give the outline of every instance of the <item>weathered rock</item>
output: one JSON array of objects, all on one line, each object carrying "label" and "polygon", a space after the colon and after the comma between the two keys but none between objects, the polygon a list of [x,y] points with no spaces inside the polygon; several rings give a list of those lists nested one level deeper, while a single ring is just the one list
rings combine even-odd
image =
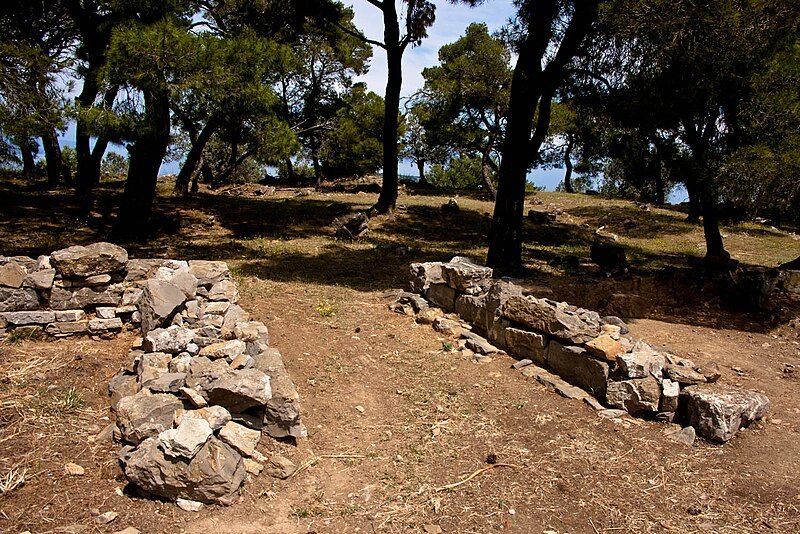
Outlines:
[{"label": "weathered rock", "polygon": [[461,335],[463,328],[459,322],[443,317],[436,317],[433,322],[433,327],[436,331],[452,337],[457,337]]},{"label": "weathered rock", "polygon": [[74,246],[53,252],[50,257],[50,262],[59,274],[64,277],[86,277],[94,275],[117,272],[125,268],[128,258],[128,254],[126,250],[116,245],[109,243],[102,242],[84,246]]},{"label": "weathered rock", "polygon": [[619,381],[609,381],[606,393],[606,400],[610,406],[624,409],[634,415],[643,413],[656,412],[659,408],[659,400],[661,396],[661,388],[659,382],[651,376],[650,377]]},{"label": "weathered rock", "polygon": [[30,288],[12,288],[0,287],[0,312],[32,310],[36,310],[40,308],[39,298],[35,290]]},{"label": "weathered rock", "polygon": [[50,311],[21,311],[17,312],[0,312],[0,323],[4,323],[11,326],[34,325],[44,325],[55,321],[55,314]]},{"label": "weathered rock", "polygon": [[169,321],[186,299],[185,295],[178,287],[171,283],[153,279],[149,279],[146,283],[142,294],[138,302],[138,309],[142,316],[142,330],[145,334]]},{"label": "weathered rock", "polygon": [[455,311],[463,320],[468,322],[482,331],[487,333],[489,326],[490,320],[488,316],[488,310],[486,304],[486,294],[478,296],[462,295],[457,297],[455,303]]},{"label": "weathered rock", "polygon": [[429,304],[424,298],[417,294],[403,291],[399,294],[396,300],[396,302],[402,305],[409,305],[414,313],[418,313],[429,308]]},{"label": "weathered rock", "polygon": [[255,476],[259,475],[264,469],[264,465],[250,458],[243,458],[245,468],[248,474]]},{"label": "weathered rock", "polygon": [[230,272],[226,263],[219,261],[195,260],[189,261],[189,270],[198,280],[198,284],[206,286],[215,284],[230,277]]},{"label": "weathered rock", "polygon": [[546,338],[541,334],[511,327],[505,328],[505,344],[512,353],[523,358],[528,358],[540,365],[544,365],[546,360]]},{"label": "weathered rock", "polygon": [[177,373],[168,372],[161,374],[155,379],[147,383],[147,387],[152,391],[156,393],[177,393],[184,387],[187,374],[182,372]]},{"label": "weathered rock", "polygon": [[167,328],[158,328],[150,330],[143,336],[143,349],[149,352],[160,352],[176,354],[186,351],[187,346],[193,341],[194,334],[191,330],[178,326],[173,325]]},{"label": "weathered rock", "polygon": [[630,352],[619,354],[617,357],[617,363],[621,373],[624,378],[644,378],[650,375],[660,380],[666,361],[664,355],[657,352],[645,343],[640,341],[636,343]]},{"label": "weathered rock", "polygon": [[208,440],[213,434],[212,428],[207,421],[201,418],[183,418],[177,428],[168,429],[162,432],[158,435],[159,445],[166,455],[172,457],[179,457],[191,459]]},{"label": "weathered rock", "polygon": [[169,373],[169,365],[172,358],[170,354],[157,352],[155,353],[146,353],[141,355],[137,361],[136,370],[139,379],[139,383],[144,386],[157,379],[164,374]]},{"label": "weathered rock", "polygon": [[369,218],[366,213],[361,212],[337,219],[332,223],[335,228],[335,236],[340,239],[349,240],[354,240],[369,232]]},{"label": "weathered rock", "polygon": [[176,505],[181,509],[188,512],[199,512],[203,508],[204,504],[201,502],[187,499],[177,498],[176,501]]},{"label": "weathered rock", "polygon": [[413,292],[421,294],[425,294],[432,284],[444,284],[445,282],[442,273],[442,262],[428,262],[426,263],[412,263],[410,267],[411,276],[410,285]]},{"label": "weathered rock", "polygon": [[491,279],[493,271],[491,268],[482,266],[464,257],[456,256],[448,263],[443,264],[441,268],[443,278],[448,285],[452,288],[463,292],[472,287]]},{"label": "weathered rock", "polygon": [[690,425],[696,429],[700,436],[711,441],[722,443],[726,442],[732,438],[740,428],[745,427],[764,416],[770,407],[770,400],[764,395],[755,391],[726,388],[716,385],[704,384],[691,386],[684,389],[683,393],[687,398],[687,410]]},{"label": "weathered rock", "polygon": [[64,311],[54,311],[55,319],[58,322],[69,322],[80,321],[86,319],[86,313],[82,310],[68,310]]},{"label": "weathered rock", "polygon": [[521,369],[528,366],[533,364],[534,362],[530,359],[522,359],[512,364],[512,368],[516,370]]},{"label": "weathered rock", "polygon": [[99,274],[80,279],[70,279],[66,278],[61,281],[67,287],[97,286],[107,285],[107,284],[111,283],[112,279],[111,275],[107,274]]},{"label": "weathered rock", "polygon": [[28,272],[22,267],[16,263],[12,262],[8,262],[0,265],[0,286],[12,288],[21,288]]},{"label": "weathered rock", "polygon": [[105,319],[113,319],[116,315],[116,308],[112,307],[96,307],[95,313],[98,318]]},{"label": "weathered rock", "polygon": [[249,320],[249,314],[238,305],[232,305],[225,314],[220,329],[219,335],[224,339],[232,339],[235,335],[235,326],[241,322],[245,322]]},{"label": "weathered rock", "polygon": [[444,283],[433,283],[435,284],[430,284],[426,292],[426,298],[431,302],[437,306],[448,312],[454,311],[456,295],[457,295],[456,291],[448,285]]},{"label": "weathered rock", "polygon": [[706,377],[692,368],[687,366],[671,364],[666,364],[664,371],[667,377],[674,381],[684,385],[689,385],[702,384],[706,382]]},{"label": "weathered rock", "polygon": [[187,418],[195,418],[202,419],[208,423],[213,431],[217,431],[231,421],[231,414],[224,408],[220,406],[209,406],[194,410],[178,410],[175,415],[175,424],[180,425],[183,420]]},{"label": "weathered rock", "polygon": [[566,346],[552,340],[547,347],[547,364],[556,373],[568,382],[584,389],[601,398],[605,393],[609,370],[607,364],[591,357],[581,347]]},{"label": "weathered rock", "polygon": [[267,327],[263,323],[255,321],[238,322],[234,328],[234,334],[235,338],[245,342],[246,346],[245,352],[250,356],[254,356],[268,348],[269,344],[269,332]]},{"label": "weathered rock", "polygon": [[270,457],[269,462],[266,468],[266,471],[270,476],[281,479],[288,479],[297,469],[296,465],[290,460],[279,454],[276,454]]},{"label": "weathered rock", "polygon": [[222,406],[234,413],[240,413],[252,407],[265,405],[271,399],[270,377],[257,368],[230,371],[211,383],[206,389],[210,403]]},{"label": "weathered rock", "polygon": [[179,288],[188,299],[194,298],[197,289],[198,279],[189,271],[188,267],[174,270],[167,267],[160,267],[155,274],[156,279],[170,283]]},{"label": "weathered rock", "polygon": [[696,438],[696,430],[691,426],[689,426],[682,428],[678,425],[674,425],[664,431],[665,435],[671,440],[688,446],[692,446]]},{"label": "weathered rock", "polygon": [[678,383],[666,378],[661,381],[662,392],[661,401],[659,409],[662,412],[675,412],[678,410],[678,406],[680,391],[680,387]]},{"label": "weathered rock", "polygon": [[127,478],[146,492],[171,500],[182,498],[207,503],[233,504],[246,475],[241,456],[229,446],[216,438],[211,437],[190,461],[168,457],[158,446],[159,441],[156,437],[144,441],[130,456],[125,464],[125,473]]},{"label": "weathered rock", "polygon": [[81,309],[96,306],[111,306],[116,307],[122,298],[123,288],[123,284],[109,284],[111,285],[92,287],[82,287],[73,291],[55,285],[51,290],[49,307],[54,310],[62,310]]},{"label": "weathered rock", "polygon": [[261,431],[250,429],[237,423],[231,421],[224,425],[219,432],[219,438],[232,447],[245,457],[252,457],[261,436]]},{"label": "weathered rock", "polygon": [[227,279],[216,283],[211,288],[207,296],[208,300],[213,301],[225,301],[233,303],[238,302],[239,294],[235,284],[232,280]]},{"label": "weathered rock", "polygon": [[118,402],[116,410],[117,418],[117,424],[125,441],[134,444],[138,444],[149,437],[157,435],[167,429],[171,428],[175,411],[183,407],[178,398],[170,394],[153,394],[144,389],[133,395],[125,397]]},{"label": "weathered rock", "polygon": [[466,339],[465,347],[471,350],[478,354],[485,355],[495,354],[501,350],[490,343],[486,339],[479,335],[468,331],[462,331],[461,336]]},{"label": "weathered rock", "polygon": [[238,339],[227,341],[217,343],[204,347],[200,351],[200,355],[213,360],[223,358],[227,359],[229,361],[233,360],[235,357],[245,352],[246,346],[245,342]]},{"label": "weathered rock", "polygon": [[719,366],[716,362],[709,362],[709,363],[700,367],[696,368],[696,371],[703,375],[707,382],[712,383],[717,382],[721,376],[721,372]]},{"label": "weathered rock", "polygon": [[140,389],[136,376],[119,373],[112,378],[109,382],[108,387],[112,409],[116,410],[118,404],[121,399],[136,394]]},{"label": "weathered rock", "polygon": [[171,360],[169,364],[169,371],[172,373],[183,373],[188,374],[191,368],[192,356],[187,352],[180,353]]},{"label": "weathered rock", "polygon": [[620,334],[624,335],[630,333],[626,323],[618,317],[613,315],[606,315],[601,318],[601,325],[612,325],[616,326],[620,328]]},{"label": "weathered rock", "polygon": [[203,309],[203,314],[219,315],[223,315],[227,312],[231,305],[231,303],[227,301],[214,301],[207,303]]},{"label": "weathered rock", "polygon": [[103,319],[97,318],[93,319],[88,322],[89,330],[94,333],[112,331],[118,331],[122,329],[123,325],[121,318]]},{"label": "weathered rock", "polygon": [[529,328],[543,332],[562,340],[574,343],[586,343],[600,334],[599,315],[578,308],[573,310],[564,303],[557,303],[544,299],[539,299],[532,297],[512,296],[500,307],[499,312],[502,316]]},{"label": "weathered rock", "polygon": [[89,322],[85,320],[81,321],[59,322],[48,324],[45,329],[46,333],[53,336],[63,336],[89,333]]},{"label": "weathered rock", "polygon": [[298,438],[305,437],[307,431],[300,421],[299,395],[283,364],[281,355],[276,349],[269,349],[254,357],[254,367],[269,375],[272,396],[267,403],[264,418],[264,432],[275,438],[293,437]]},{"label": "weathered rock", "polygon": [[194,407],[199,408],[205,408],[208,404],[206,400],[200,393],[195,390],[191,388],[185,387],[181,387],[180,391],[189,401]]},{"label": "weathered rock", "polygon": [[557,215],[556,213],[530,209],[527,214],[527,219],[535,224],[548,224],[557,220]]},{"label": "weathered rock", "polygon": [[41,270],[33,271],[26,276],[24,283],[25,287],[32,287],[41,290],[48,290],[52,288],[54,282],[54,278],[56,273],[54,269],[43,269]]},{"label": "weathered rock", "polygon": [[[624,352],[624,348],[618,339],[614,339],[611,334],[604,334],[587,342],[585,345],[590,354],[594,356],[610,363],[615,363],[618,355]],[[605,325],[601,328],[604,329],[610,325]]]},{"label": "weathered rock", "polygon": [[204,357],[195,357],[190,364],[190,371],[187,377],[187,386],[196,390],[207,397],[206,390],[212,382],[220,378],[231,370],[229,365],[224,359],[220,359],[212,361]]}]

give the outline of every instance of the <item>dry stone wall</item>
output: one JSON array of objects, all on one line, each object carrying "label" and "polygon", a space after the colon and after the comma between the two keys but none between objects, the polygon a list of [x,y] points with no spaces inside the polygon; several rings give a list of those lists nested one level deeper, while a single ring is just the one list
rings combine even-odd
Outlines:
[{"label": "dry stone wall", "polygon": [[[684,425],[679,434],[693,438],[694,432],[713,442],[725,443],[741,428],[762,417],[769,408],[769,400],[762,393],[727,387],[716,383],[721,374],[715,364],[702,369],[689,360],[655,348],[629,335],[626,324],[618,318],[536,296],[509,281],[492,279],[492,269],[476,264],[463,256],[448,261],[411,264],[411,293],[403,292],[390,307],[395,311],[417,316],[417,322],[430,323],[440,332],[461,338],[460,343],[479,357],[503,350],[519,360],[514,366],[566,396],[582,399],[607,418],[625,414]],[[463,323],[447,317],[443,313],[456,313]]]},{"label": "dry stone wall", "polygon": [[239,292],[225,262],[148,259],[129,259],[126,250],[107,242],[71,247],[35,259],[24,257],[0,257],[0,325],[7,331],[38,332],[57,337],[85,334],[106,338],[124,329],[141,328],[141,337],[109,384],[112,409],[116,416],[114,435],[121,444],[120,459],[127,479],[147,493],[194,508],[197,503],[234,503],[248,474],[255,476],[270,462],[281,468],[281,459],[266,459],[255,449],[262,437],[299,438],[307,434],[300,418],[299,395],[284,366],[281,354],[269,345],[269,331],[263,323],[249,320],[248,313],[238,305]]}]

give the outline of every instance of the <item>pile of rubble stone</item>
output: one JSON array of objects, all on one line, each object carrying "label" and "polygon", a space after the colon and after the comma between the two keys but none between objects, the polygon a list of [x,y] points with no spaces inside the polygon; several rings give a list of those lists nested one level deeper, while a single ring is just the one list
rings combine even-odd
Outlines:
[{"label": "pile of rubble stone", "polygon": [[55,336],[78,334],[112,334],[127,325],[141,324],[142,336],[118,373],[109,383],[112,407],[116,417],[115,436],[124,444],[119,455],[128,480],[145,492],[171,500],[229,504],[236,499],[248,473],[258,475],[266,462],[281,463],[264,457],[255,449],[262,436],[300,438],[306,431],[300,420],[299,396],[278,351],[270,347],[267,326],[249,319],[248,314],[237,304],[239,293],[225,262],[128,259],[126,250],[105,242],[84,247],[72,247],[35,259],[17,257],[0,259],[0,319],[5,329],[38,329]]},{"label": "pile of rubble stone", "polygon": [[[460,344],[479,358],[502,350],[519,359],[514,366],[565,395],[583,399],[605,417],[626,414],[686,425],[683,435],[696,433],[712,442],[726,442],[741,428],[762,417],[769,408],[769,400],[762,393],[725,387],[716,383],[720,376],[717,366],[698,367],[691,361],[657,349],[640,340],[630,337],[625,322],[614,316],[601,317],[598,313],[533,295],[510,281],[492,279],[492,269],[478,265],[464,257],[455,257],[449,263],[437,262],[411,264],[411,292],[403,292],[390,307],[395,311],[417,316],[417,322],[432,323],[436,330],[460,338]],[[449,319],[445,313],[457,313]]]}]

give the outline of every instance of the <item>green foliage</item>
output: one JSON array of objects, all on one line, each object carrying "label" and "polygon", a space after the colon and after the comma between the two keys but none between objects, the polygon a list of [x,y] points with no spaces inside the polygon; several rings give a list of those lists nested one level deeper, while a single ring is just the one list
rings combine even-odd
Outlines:
[{"label": "green foliage", "polygon": [[106,153],[106,155],[101,165],[101,177],[108,180],[118,180],[124,178],[128,172],[128,161],[126,157],[120,154],[113,152]]},{"label": "green foliage", "polygon": [[77,169],[77,154],[75,149],[71,146],[66,146],[61,148],[61,152],[62,164],[66,170],[69,176],[74,176]]},{"label": "green foliage", "polygon": [[477,157],[463,156],[459,156],[450,160],[446,165],[438,164],[433,165],[429,174],[429,182],[436,187],[462,189],[475,188],[482,184],[482,177],[481,173],[482,169],[481,159]]},{"label": "green foliage", "polygon": [[363,84],[358,84],[353,87],[352,92],[344,97],[344,107],[338,110],[333,120],[330,132],[326,134],[320,152],[326,176],[330,178],[337,178],[361,176],[375,172],[381,167],[382,159],[383,125],[384,103],[382,98],[374,92],[368,91]]},{"label": "green foliage", "polygon": [[501,39],[490,35],[485,24],[471,24],[467,29],[465,35],[454,42],[443,46],[439,51],[439,65],[424,69],[425,86],[419,98],[417,113],[425,130],[425,141],[428,145],[444,148],[452,153],[467,155],[483,155],[488,158],[498,150],[505,124],[504,118],[509,98],[509,90],[511,81],[510,52]]}]

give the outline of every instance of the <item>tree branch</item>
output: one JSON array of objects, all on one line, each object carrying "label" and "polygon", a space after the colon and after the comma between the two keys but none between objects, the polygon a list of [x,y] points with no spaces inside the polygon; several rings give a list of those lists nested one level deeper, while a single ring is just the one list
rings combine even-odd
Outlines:
[{"label": "tree branch", "polygon": [[[337,21],[332,21],[334,25],[340,30],[347,34],[360,40],[366,43],[385,49],[387,48],[385,44],[381,42],[367,38],[364,34],[359,31],[349,28],[341,24]],[[371,0],[367,0],[372,3]]]}]

